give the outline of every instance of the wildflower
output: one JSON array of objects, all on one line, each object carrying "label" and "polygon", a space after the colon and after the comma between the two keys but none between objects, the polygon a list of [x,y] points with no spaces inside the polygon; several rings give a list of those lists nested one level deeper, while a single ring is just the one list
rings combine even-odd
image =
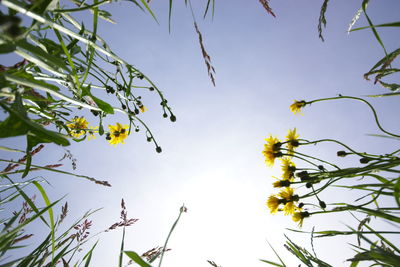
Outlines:
[{"label": "wildflower", "polygon": [[275,158],[280,157],[282,156],[282,152],[280,152],[280,148],[282,143],[277,138],[273,137],[270,134],[270,137],[265,139],[266,142],[267,140],[267,144],[264,144],[264,149],[262,152],[265,157],[265,161],[268,167],[269,166],[273,166]]},{"label": "wildflower", "polygon": [[140,105],[139,108],[142,113],[143,113],[148,110],[144,105]]},{"label": "wildflower", "polygon": [[294,103],[290,105],[290,109],[294,114],[301,113],[301,108],[303,108],[307,103],[303,100],[300,101],[294,100]]},{"label": "wildflower", "polygon": [[128,135],[128,131],[127,130],[129,126],[127,125],[122,126],[120,123],[115,124],[117,125],[109,125],[110,133],[110,134],[106,136],[109,137],[109,143],[113,145],[116,145],[120,143],[124,144],[124,141]]},{"label": "wildflower", "polygon": [[285,215],[293,214],[297,208],[294,203],[295,201],[296,203],[299,199],[299,197],[298,195],[294,195],[294,191],[293,188],[287,187],[281,191],[278,195],[284,200],[283,202],[284,206],[283,210],[285,213]]},{"label": "wildflower", "polygon": [[72,123],[67,124],[67,126],[70,130],[70,135],[75,138],[79,138],[81,136],[86,133],[86,129],[88,128],[88,123],[84,117],[75,117]]},{"label": "wildflower", "polygon": [[287,135],[286,138],[286,146],[288,150],[288,154],[292,155],[294,153],[294,149],[299,146],[299,140],[298,142],[299,135],[296,131],[296,128],[292,129],[294,130],[289,130]]},{"label": "wildflower", "polygon": [[294,177],[294,173],[296,170],[295,164],[293,163],[289,157],[285,157],[281,159],[282,161],[282,168],[283,174],[282,176],[284,180],[288,180],[293,181]]},{"label": "wildflower", "polygon": [[273,187],[276,188],[285,187],[289,187],[291,183],[290,182],[290,181],[286,179],[287,180],[279,180],[273,183]]},{"label": "wildflower", "polygon": [[268,199],[266,204],[270,210],[271,214],[273,214],[277,212],[278,210],[279,204],[283,203],[280,201],[283,201],[274,195],[271,195]]},{"label": "wildflower", "polygon": [[292,219],[294,222],[298,222],[298,226],[301,227],[302,227],[304,218],[308,217],[311,215],[306,211],[304,212],[295,212],[292,217]]},{"label": "wildflower", "polygon": [[95,139],[96,139],[96,137],[95,133],[98,133],[98,126],[94,127],[89,127],[89,130],[86,131],[90,134],[88,136],[88,140]]},{"label": "wildflower", "polygon": [[291,202],[287,202],[284,206],[283,210],[285,215],[293,215],[298,208],[297,207],[293,201],[289,201]]}]

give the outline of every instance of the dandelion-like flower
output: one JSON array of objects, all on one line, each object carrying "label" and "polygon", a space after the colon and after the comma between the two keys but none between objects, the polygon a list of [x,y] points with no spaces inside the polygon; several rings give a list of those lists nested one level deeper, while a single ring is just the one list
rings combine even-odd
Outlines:
[{"label": "dandelion-like flower", "polygon": [[108,126],[110,131],[109,138],[109,143],[113,145],[116,145],[120,143],[124,144],[124,141],[128,135],[128,130],[129,126],[127,125],[123,125],[123,126],[119,123],[115,124],[117,125],[110,125]]},{"label": "dandelion-like flower", "polygon": [[281,200],[277,197],[274,195],[272,195],[268,198],[267,203],[266,203],[272,215],[278,211],[279,204],[281,204]]},{"label": "dandelion-like flower", "polygon": [[300,101],[294,100],[294,103],[290,105],[290,109],[294,114],[301,113],[301,108],[303,108],[307,103],[303,100]]},{"label": "dandelion-like flower", "polygon": [[289,187],[284,189],[279,193],[279,195],[280,197],[288,201],[291,201],[294,195],[294,192],[293,188]]},{"label": "dandelion-like flower", "polygon": [[283,174],[282,176],[284,180],[286,180],[293,181],[294,177],[294,172],[296,171],[296,167],[289,157],[284,157],[281,159],[282,163],[282,170]]},{"label": "dandelion-like flower", "polygon": [[89,129],[87,131],[89,135],[88,136],[88,140],[95,139],[96,139],[96,137],[95,133],[98,133],[98,126],[94,126],[96,127],[89,127]]},{"label": "dandelion-like flower", "polygon": [[284,189],[278,194],[284,201],[280,201],[284,203],[284,207],[283,210],[285,213],[285,215],[290,215],[294,213],[297,208],[294,202],[296,202],[299,200],[299,196],[298,195],[294,195],[294,191],[293,188],[289,187],[287,187]]},{"label": "dandelion-like flower", "polygon": [[295,127],[293,130],[289,130],[287,135],[286,138],[286,146],[288,150],[288,154],[292,155],[294,153],[294,149],[299,146],[299,142],[298,140],[300,136],[297,134],[296,129]]},{"label": "dandelion-like flower", "polygon": [[287,180],[279,180],[273,183],[273,186],[274,188],[289,187],[291,183],[290,182],[290,181],[286,179]]},{"label": "dandelion-like flower", "polygon": [[143,113],[148,110],[144,105],[140,105],[139,108],[142,113]]},{"label": "dandelion-like flower", "polygon": [[265,161],[268,167],[269,166],[273,166],[275,159],[275,158],[280,157],[282,156],[282,152],[280,152],[281,143],[279,139],[270,135],[269,137],[264,140],[268,142],[265,144],[264,145],[264,149],[262,152],[265,157]]},{"label": "dandelion-like flower", "polygon": [[73,117],[72,123],[67,124],[67,126],[70,130],[70,135],[75,138],[79,138],[81,136],[86,133],[86,129],[88,128],[88,123],[84,117],[75,117],[74,119]]},{"label": "dandelion-like flower", "polygon": [[311,215],[306,211],[304,212],[295,212],[292,217],[292,220],[295,222],[297,222],[299,227],[302,227],[304,218],[308,217]]}]

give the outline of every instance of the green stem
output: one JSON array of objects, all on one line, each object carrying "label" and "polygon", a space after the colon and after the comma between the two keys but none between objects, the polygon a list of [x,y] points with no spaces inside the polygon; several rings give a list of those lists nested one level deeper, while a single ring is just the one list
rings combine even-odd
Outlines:
[{"label": "green stem", "polygon": [[389,135],[396,137],[400,137],[400,135],[397,135],[389,132],[383,129],[384,128],[380,125],[378,117],[376,112],[372,105],[367,101],[361,98],[349,96],[345,96],[339,95],[341,96],[328,98],[323,98],[307,102],[307,104],[310,104],[322,101],[332,100],[343,99],[351,99],[360,101],[368,105],[373,113],[375,121],[379,129],[383,132]]}]

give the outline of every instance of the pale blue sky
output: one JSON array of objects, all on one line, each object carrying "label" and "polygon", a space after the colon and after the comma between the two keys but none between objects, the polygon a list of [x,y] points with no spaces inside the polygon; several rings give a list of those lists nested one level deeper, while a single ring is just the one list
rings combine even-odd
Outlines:
[{"label": "pale blue sky", "polygon": [[[268,15],[258,1],[233,1],[216,1],[215,19],[201,19],[206,0],[193,4],[206,49],[216,70],[217,87],[213,87],[208,77],[189,10],[181,3],[175,0],[172,23],[172,33],[168,34],[167,15],[168,1],[152,1],[151,5],[162,25],[157,25],[150,17],[127,3],[115,3],[110,11],[118,25],[102,24],[99,31],[116,53],[148,75],[164,92],[177,117],[176,123],[163,119],[158,99],[145,92],[143,102],[150,109],[143,115],[163,149],[163,153],[157,155],[152,144],[147,143],[143,134],[131,134],[124,144],[114,148],[101,138],[74,144],[69,148],[78,160],[78,173],[108,180],[114,187],[105,188],[69,177],[43,174],[52,184],[55,190],[48,190],[53,200],[68,192],[67,198],[71,211],[68,222],[90,208],[105,207],[93,216],[94,232],[106,228],[119,218],[121,197],[125,199],[129,217],[140,218],[137,224],[127,228],[125,248],[140,253],[163,243],[182,203],[188,207],[188,213],[184,214],[170,241],[164,263],[164,267],[185,266],[207,266],[206,260],[213,260],[223,266],[266,266],[257,259],[275,259],[267,244],[267,238],[287,260],[289,253],[282,247],[284,227],[296,227],[289,217],[270,215],[264,203],[272,191],[273,175],[279,176],[279,165],[271,170],[266,167],[261,153],[264,140],[270,133],[284,138],[287,130],[296,127],[301,136],[307,139],[333,138],[342,140],[358,150],[385,153],[398,143],[367,136],[366,133],[378,133],[370,112],[363,104],[346,100],[314,104],[306,109],[303,116],[294,116],[288,108],[294,99],[308,100],[340,94],[357,96],[386,92],[378,86],[364,80],[362,75],[385,55],[369,30],[346,34],[347,26],[363,1],[332,1],[328,8],[324,43],[318,39],[317,26],[321,1],[270,1],[277,18]],[[94,255],[94,266],[116,266],[122,231],[102,234]],[[369,14],[375,23],[397,21],[400,1],[371,1]],[[397,99],[373,99],[385,128],[395,132],[400,130],[398,118],[392,115],[393,109],[398,106]],[[317,253],[335,266],[341,266],[346,257],[352,255],[349,250],[335,254],[327,248],[339,244],[327,239],[316,242]],[[356,224],[346,218],[327,217],[305,220],[304,230],[309,230],[315,225],[317,230],[343,226],[342,222]],[[400,46],[400,40],[392,29],[380,30],[389,51]],[[324,146],[310,150],[317,155],[340,162],[334,155],[339,148],[334,146]],[[47,145],[46,156],[35,160],[46,163],[63,156],[62,149]],[[289,234],[302,245],[309,247],[309,235]],[[110,123],[125,122],[123,117],[109,119]],[[355,26],[365,26],[365,21],[362,17]],[[337,202],[341,200],[327,198],[327,202]],[[356,241],[352,239],[343,239],[343,243]]]}]

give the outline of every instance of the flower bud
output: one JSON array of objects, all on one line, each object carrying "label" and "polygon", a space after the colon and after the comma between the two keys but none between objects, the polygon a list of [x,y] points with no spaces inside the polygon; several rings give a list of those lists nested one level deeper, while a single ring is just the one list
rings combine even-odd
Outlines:
[{"label": "flower bud", "polygon": [[170,120],[173,122],[177,121],[176,120],[176,116],[172,114],[171,113]]},{"label": "flower bud", "polygon": [[161,147],[157,146],[156,148],[156,152],[159,153],[163,152],[162,151]]},{"label": "flower bud", "polygon": [[319,204],[322,209],[325,209],[326,207],[326,205],[324,201],[319,201]]},{"label": "flower bud", "polygon": [[347,154],[347,152],[342,150],[340,151],[338,151],[337,154],[338,157],[345,157]]},{"label": "flower bud", "polygon": [[364,157],[360,159],[360,163],[365,164],[366,164],[371,160],[368,158]]}]

